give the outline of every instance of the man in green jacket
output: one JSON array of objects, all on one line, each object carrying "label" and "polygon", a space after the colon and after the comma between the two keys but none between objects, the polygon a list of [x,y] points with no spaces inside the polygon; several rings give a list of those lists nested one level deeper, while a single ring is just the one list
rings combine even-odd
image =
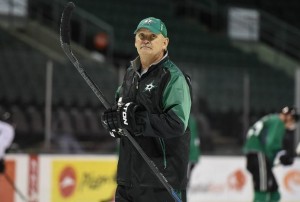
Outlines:
[{"label": "man in green jacket", "polygon": [[[278,185],[271,168],[275,165],[275,158],[278,158],[282,165],[290,165],[293,163],[294,153],[287,152],[287,150],[283,150],[283,141],[286,130],[294,130],[295,128],[296,122],[299,118],[295,108],[285,106],[279,114],[271,114],[263,117],[259,120],[248,130],[246,142],[244,146],[244,151],[246,155],[247,163],[247,169],[252,175],[254,190],[254,202],[278,202],[280,199],[280,194],[278,190]],[[289,146],[293,148],[293,144]]]},{"label": "man in green jacket", "polygon": [[122,84],[117,91],[117,98],[118,102],[116,106],[110,109],[106,110],[102,116],[102,124],[109,130],[111,135],[120,139],[119,149],[119,156],[117,172],[117,188],[115,198],[116,202],[127,202],[131,201],[148,202],[158,202],[175,201],[149,168],[141,156],[133,146],[127,137],[123,136],[122,129],[127,129],[132,135],[147,155],[155,164],[159,170],[166,178],[168,182],[176,191],[179,198],[184,202],[186,201],[187,174],[187,170],[189,158],[189,151],[190,135],[187,129],[191,105],[190,89],[185,76],[182,72],[169,58],[167,49],[169,42],[166,25],[159,19],[152,17],[148,17],[140,22],[134,32],[135,36],[135,44],[139,57],[132,61],[130,66],[127,70]]}]

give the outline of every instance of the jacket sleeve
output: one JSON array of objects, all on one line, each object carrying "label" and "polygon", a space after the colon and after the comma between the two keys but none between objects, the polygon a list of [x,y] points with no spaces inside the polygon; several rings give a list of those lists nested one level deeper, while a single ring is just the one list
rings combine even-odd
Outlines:
[{"label": "jacket sleeve", "polygon": [[183,135],[187,127],[191,108],[191,103],[190,90],[185,78],[182,74],[171,74],[169,80],[164,89],[162,97],[162,105],[163,111],[159,114],[151,114],[147,112],[145,121],[146,125],[145,130],[143,134],[145,136],[151,136],[165,138],[170,138],[177,137]]},{"label": "jacket sleeve", "polygon": [[11,144],[14,138],[15,133],[13,127],[10,125],[6,123],[0,121],[0,159],[4,157],[5,151]]}]

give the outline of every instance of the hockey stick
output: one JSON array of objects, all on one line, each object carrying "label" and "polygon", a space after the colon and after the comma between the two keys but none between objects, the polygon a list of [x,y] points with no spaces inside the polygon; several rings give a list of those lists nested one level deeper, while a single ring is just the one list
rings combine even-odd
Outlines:
[{"label": "hockey stick", "polygon": [[26,198],[21,192],[15,185],[11,178],[5,173],[4,174],[4,175],[7,181],[11,186],[14,190],[24,202],[27,202],[28,200]]},{"label": "hockey stick", "polygon": [[[86,82],[106,109],[112,107],[96,84],[92,81],[83,68],[73,53],[71,48],[70,41],[70,28],[71,30],[70,24],[71,16],[75,6],[73,2],[66,3],[66,5],[61,17],[60,34],[60,40],[61,46],[63,50],[69,59]],[[174,190],[167,180],[159,170],[152,160],[150,159],[135,140],[127,130],[123,130],[124,135],[127,137],[148,165],[152,171],[164,186],[176,202],[182,202],[180,198],[179,198]]]}]

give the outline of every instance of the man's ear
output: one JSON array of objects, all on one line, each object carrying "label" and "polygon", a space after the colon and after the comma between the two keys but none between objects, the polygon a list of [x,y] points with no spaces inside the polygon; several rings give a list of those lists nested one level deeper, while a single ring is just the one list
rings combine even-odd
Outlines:
[{"label": "man's ear", "polygon": [[163,44],[164,44],[163,49],[166,50],[167,50],[167,49],[169,42],[169,38],[165,38]]},{"label": "man's ear", "polygon": [[134,37],[134,45],[136,49],[137,47],[136,38],[136,34]]}]

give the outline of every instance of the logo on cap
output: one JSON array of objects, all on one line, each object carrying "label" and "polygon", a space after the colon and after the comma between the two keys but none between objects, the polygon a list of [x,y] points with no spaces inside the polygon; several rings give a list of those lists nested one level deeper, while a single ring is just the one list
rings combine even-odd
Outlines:
[{"label": "logo on cap", "polygon": [[159,19],[152,17],[148,17],[150,18],[143,19],[138,25],[135,31],[134,30],[134,34],[141,28],[145,28],[156,34],[162,33],[161,34],[165,37],[167,37],[167,31],[166,27],[163,22]]},{"label": "logo on cap", "polygon": [[150,25],[151,24],[153,23],[153,20],[149,19],[146,19],[144,22],[145,25],[146,23]]}]

